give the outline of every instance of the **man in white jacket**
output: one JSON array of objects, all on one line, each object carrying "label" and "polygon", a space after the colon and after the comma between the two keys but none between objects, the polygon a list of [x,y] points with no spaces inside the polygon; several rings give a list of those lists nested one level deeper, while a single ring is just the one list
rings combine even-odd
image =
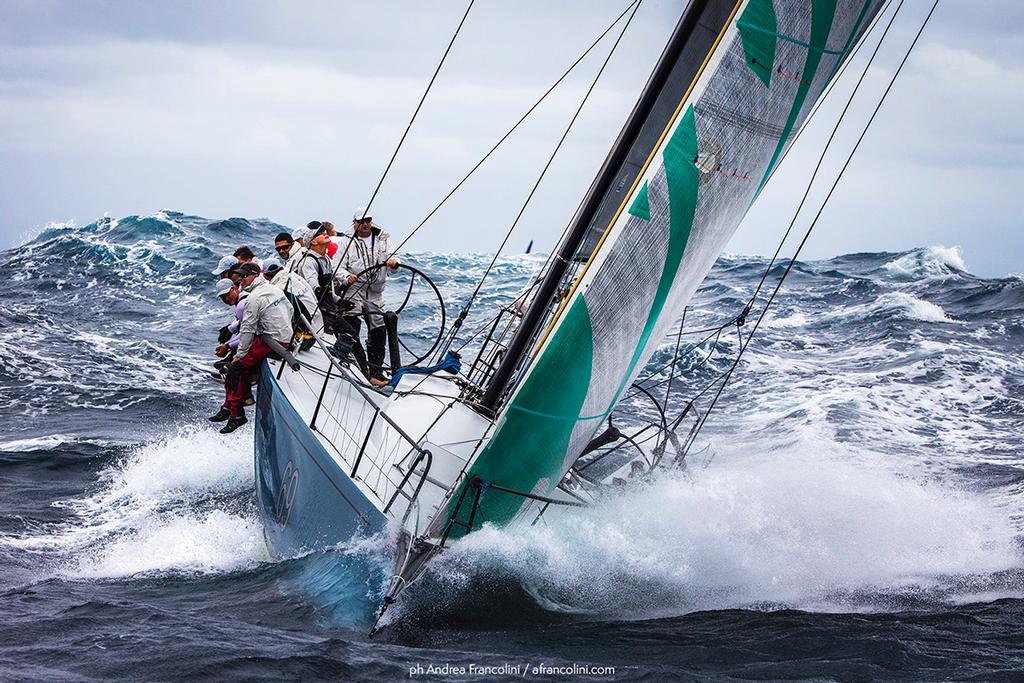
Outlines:
[{"label": "man in white jacket", "polygon": [[[367,354],[372,383],[376,385],[386,384],[383,373],[383,364],[386,339],[386,331],[384,325],[384,292],[389,269],[396,269],[400,262],[393,251],[389,233],[374,225],[372,216],[365,207],[359,207],[354,211],[352,225],[342,236],[337,253],[332,261],[338,280],[347,284],[344,300],[354,303],[351,314],[347,319],[358,331],[360,313],[366,318],[368,326],[367,345]],[[359,275],[375,266],[385,266],[365,274]]]},{"label": "man in white jacket", "polygon": [[242,288],[248,294],[245,300],[243,317],[239,328],[239,343],[236,354],[229,367],[225,383],[226,398],[219,412],[209,419],[215,422],[227,421],[220,433],[230,433],[247,422],[244,412],[244,403],[250,382],[251,374],[273,351],[263,340],[267,336],[284,347],[288,346],[292,336],[292,322],[293,310],[285,294],[262,277],[259,267],[251,263],[245,263],[237,268],[242,278]]},{"label": "man in white jacket", "polygon": [[323,326],[323,318],[322,313],[317,306],[315,294],[304,278],[295,273],[289,272],[287,268],[274,264],[267,267],[264,274],[269,281],[283,291],[293,305],[293,309],[297,308],[306,319],[310,319],[313,326],[313,331],[319,333]]}]

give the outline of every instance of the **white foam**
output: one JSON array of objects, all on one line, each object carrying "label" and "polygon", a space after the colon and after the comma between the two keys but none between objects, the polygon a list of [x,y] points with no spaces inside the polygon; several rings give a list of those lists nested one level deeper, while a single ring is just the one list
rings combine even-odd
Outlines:
[{"label": "white foam", "polygon": [[118,537],[102,546],[98,551],[79,556],[78,561],[65,570],[65,576],[85,578],[119,578],[142,574],[168,573],[203,574],[228,572],[249,568],[269,559],[260,522],[218,510],[201,515],[171,516]]},{"label": "white foam", "polygon": [[893,292],[881,295],[876,302],[876,307],[881,310],[892,309],[900,309],[907,318],[926,322],[954,322],[940,306],[923,300],[905,292]]},{"label": "white foam", "polygon": [[875,313],[894,313],[904,318],[924,322],[949,323],[954,322],[940,306],[923,300],[905,291],[895,291],[883,294],[873,301],[843,308],[833,313],[826,314],[822,318],[844,318],[857,320]]},{"label": "white foam", "polygon": [[770,325],[774,327],[797,328],[806,327],[811,321],[805,313],[798,311],[793,311],[790,315],[777,318],[769,318]]},{"label": "white foam", "polygon": [[985,574],[1022,566],[1010,519],[990,499],[934,484],[856,467],[830,459],[791,455],[752,458],[750,462],[717,460],[714,467],[686,476],[665,476],[649,486],[626,491],[585,512],[552,517],[548,525],[509,531],[486,529],[461,541],[440,568],[458,580],[460,573],[509,569],[533,592],[553,605],[611,614],[625,618],[708,609],[724,609],[767,603],[823,608],[858,590],[880,595],[912,585],[925,586],[940,577]]},{"label": "white foam", "polygon": [[963,258],[960,246],[946,247],[940,244],[921,249],[916,249],[884,265],[883,269],[895,276],[904,277],[939,277],[949,275],[950,270],[964,272],[968,270]]},{"label": "white foam", "polygon": [[230,571],[268,559],[261,528],[254,510],[237,511],[211,508],[211,499],[253,491],[252,429],[243,429],[225,438],[210,427],[182,429],[168,438],[142,446],[100,472],[98,490],[90,495],[53,503],[75,512],[72,520],[21,535],[0,536],[0,544],[31,552],[56,554],[64,575],[88,577],[120,577],[137,573]]},{"label": "white foam", "polygon": [[226,438],[211,428],[188,427],[165,439],[140,447],[120,463],[109,468],[100,475],[105,486],[97,495],[70,502],[69,506],[81,512],[94,512],[100,514],[128,501],[137,506],[156,505],[186,497],[253,487],[254,476],[252,460],[251,427]]},{"label": "white foam", "polygon": [[73,443],[103,446],[113,445],[117,442],[111,440],[93,439],[85,439],[69,435],[56,434],[47,436],[0,442],[0,451],[13,452],[30,452],[44,450],[52,450],[64,445]]}]

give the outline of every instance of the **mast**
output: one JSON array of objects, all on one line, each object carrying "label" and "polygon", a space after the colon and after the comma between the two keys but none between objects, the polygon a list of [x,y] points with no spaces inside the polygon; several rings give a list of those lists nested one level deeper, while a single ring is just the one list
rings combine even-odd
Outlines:
[{"label": "mast", "polygon": [[[481,401],[481,406],[490,413],[495,413],[513,375],[530,349],[551,302],[568,268],[593,228],[603,231],[617,209],[617,195],[630,188],[659,139],[661,133],[675,112],[679,92],[667,86],[678,82],[688,84],[695,76],[725,23],[734,4],[733,0],[691,0],[678,22],[649,79],[573,219],[518,328]],[[594,222],[611,212],[604,224]]]}]

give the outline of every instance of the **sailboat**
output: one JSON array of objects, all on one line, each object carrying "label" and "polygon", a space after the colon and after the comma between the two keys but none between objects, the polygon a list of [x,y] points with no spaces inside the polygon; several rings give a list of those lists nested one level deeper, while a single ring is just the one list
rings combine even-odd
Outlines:
[{"label": "sailboat", "polygon": [[[372,388],[356,366],[335,356],[329,336],[318,333],[312,348],[295,354],[294,372],[282,360],[265,363],[259,379],[255,446],[257,495],[269,546],[276,555],[292,556],[378,533],[392,533],[396,565],[383,605],[391,604],[443,548],[486,525],[530,524],[552,506],[579,506],[591,501],[593,484],[573,465],[618,437],[608,418],[706,275],[773,172],[809,114],[883,5],[883,0],[693,0],[686,5],[650,77],[545,268],[526,297],[496,312],[471,368],[462,373],[446,345],[461,321],[438,320],[441,330],[429,360],[445,368],[409,371],[393,359],[392,389],[385,394]],[[675,447],[663,439],[659,455]]]}]

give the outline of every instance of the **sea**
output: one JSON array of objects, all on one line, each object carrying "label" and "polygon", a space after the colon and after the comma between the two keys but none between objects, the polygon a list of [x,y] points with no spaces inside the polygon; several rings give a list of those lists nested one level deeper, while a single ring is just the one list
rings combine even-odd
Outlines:
[{"label": "sea", "polygon": [[[977,277],[955,247],[927,246],[898,253],[861,253],[796,263],[682,467],[611,488],[590,508],[562,512],[531,528],[483,529],[450,548],[424,579],[406,592],[382,632],[368,634],[391,560],[377,538],[293,558],[270,556],[255,502],[252,425],[224,437],[205,419],[219,407],[223,388],[209,379],[215,336],[232,312],[214,296],[212,267],[242,243],[268,257],[279,226],[265,219],[212,220],[166,210],[151,216],[102,219],[86,226],[54,225],[0,255],[0,681],[524,680],[679,681],[692,680],[1022,680],[1024,668],[1024,277]],[[752,321],[710,339],[698,331],[735,319],[769,264],[764,257],[722,255],[687,310],[682,336],[668,336],[644,372],[661,392],[671,386],[666,408],[674,414],[731,365]],[[462,307],[491,255],[412,253],[405,258],[436,282],[450,316]],[[530,281],[546,260],[543,254],[501,256],[465,327],[471,330]],[[769,270],[770,289],[786,262]]]}]

